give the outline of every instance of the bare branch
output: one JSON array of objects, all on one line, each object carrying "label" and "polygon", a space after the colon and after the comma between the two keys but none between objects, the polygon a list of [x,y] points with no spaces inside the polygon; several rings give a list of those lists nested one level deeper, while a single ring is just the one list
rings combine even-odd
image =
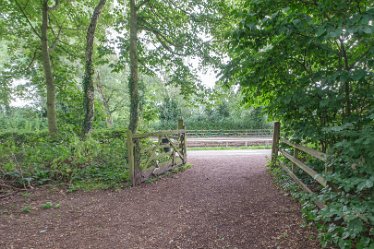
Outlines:
[{"label": "bare branch", "polygon": [[35,49],[34,54],[33,52],[33,56],[29,64],[26,69],[26,70],[30,69],[30,68],[33,64],[35,60],[38,49]]},{"label": "bare branch", "polygon": [[50,49],[49,47],[50,51],[54,50],[56,48],[57,44],[58,44],[62,29],[62,26],[57,27],[59,28],[58,33],[56,34],[51,26],[51,30],[54,36],[55,36],[55,40],[54,41],[50,47]]}]

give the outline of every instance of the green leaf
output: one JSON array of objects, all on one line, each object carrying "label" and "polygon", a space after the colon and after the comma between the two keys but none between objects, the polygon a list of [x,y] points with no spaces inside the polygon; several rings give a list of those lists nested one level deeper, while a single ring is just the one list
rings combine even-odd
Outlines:
[{"label": "green leaf", "polygon": [[357,191],[361,191],[365,189],[369,189],[373,187],[374,183],[372,179],[368,179],[364,181],[357,186]]},{"label": "green leaf", "polygon": [[372,34],[374,31],[374,27],[372,26],[366,26],[363,28],[363,32],[367,34]]}]

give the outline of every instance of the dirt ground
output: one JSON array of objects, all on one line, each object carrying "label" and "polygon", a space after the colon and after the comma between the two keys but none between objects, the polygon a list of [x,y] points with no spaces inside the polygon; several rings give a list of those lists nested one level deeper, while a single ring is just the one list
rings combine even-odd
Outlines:
[{"label": "dirt ground", "polygon": [[[68,193],[54,190],[36,190],[29,195],[21,194],[0,201],[0,248],[150,248],[166,249],[171,248],[195,249],[216,248],[244,249],[261,248],[292,248],[309,249],[320,248],[315,238],[315,232],[309,228],[303,228],[299,205],[275,187],[264,166],[266,161],[264,153],[232,154],[231,156],[225,152],[211,153],[204,151],[195,151],[190,153],[189,160],[193,165],[191,169],[153,183],[117,191],[104,191]],[[40,206],[48,201],[60,205],[45,210]],[[20,211],[26,205],[31,208],[30,213],[25,214]]]}]

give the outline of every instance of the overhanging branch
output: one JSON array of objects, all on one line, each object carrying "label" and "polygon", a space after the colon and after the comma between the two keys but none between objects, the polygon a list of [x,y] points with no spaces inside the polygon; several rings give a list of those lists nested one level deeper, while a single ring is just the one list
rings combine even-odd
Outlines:
[{"label": "overhanging branch", "polygon": [[27,15],[27,14],[24,9],[18,2],[17,0],[14,0],[17,6],[26,20],[33,32],[33,33],[41,39],[41,36],[34,27],[31,22]]}]

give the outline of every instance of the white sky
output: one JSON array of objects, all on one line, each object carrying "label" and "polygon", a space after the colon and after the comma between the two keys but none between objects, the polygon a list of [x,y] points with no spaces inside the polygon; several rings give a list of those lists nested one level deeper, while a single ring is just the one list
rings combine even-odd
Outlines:
[{"label": "white sky", "polygon": [[203,82],[201,83],[207,87],[212,88],[214,87],[217,80],[218,79],[216,73],[212,70],[214,69],[210,69],[206,72],[199,72],[198,75],[200,79]]},{"label": "white sky", "polygon": [[[10,106],[15,107],[23,107],[31,105],[34,101],[32,100],[19,97],[14,98],[14,96],[11,101]],[[26,80],[18,79],[12,81],[12,87],[13,89],[20,85],[26,84],[27,82]]]}]

